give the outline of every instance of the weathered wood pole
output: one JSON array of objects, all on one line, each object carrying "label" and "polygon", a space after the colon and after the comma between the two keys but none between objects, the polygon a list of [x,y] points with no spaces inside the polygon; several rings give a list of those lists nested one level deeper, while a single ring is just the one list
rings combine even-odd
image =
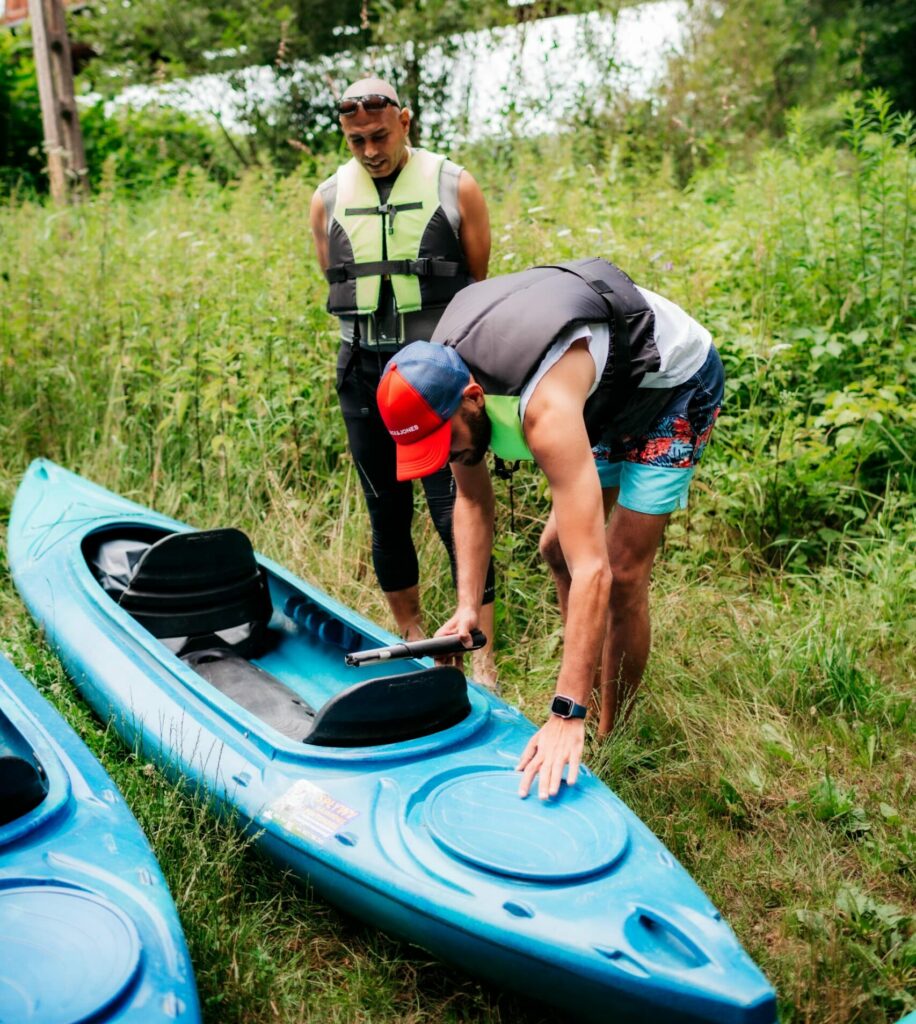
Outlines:
[{"label": "weathered wood pole", "polygon": [[66,203],[71,194],[78,196],[86,192],[88,183],[85,155],[78,113],[75,100],[70,47],[61,0],[29,0],[29,10],[42,116],[44,139],[52,198],[59,203]]}]

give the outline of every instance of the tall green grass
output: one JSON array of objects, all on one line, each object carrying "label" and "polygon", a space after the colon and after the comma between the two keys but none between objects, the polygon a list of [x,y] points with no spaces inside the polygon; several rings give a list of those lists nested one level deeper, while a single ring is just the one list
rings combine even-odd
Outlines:
[{"label": "tall green grass", "polygon": [[[713,330],[729,370],[727,403],[685,514],[674,517],[659,558],[652,590],[654,649],[644,687],[629,725],[602,747],[591,741],[587,760],[657,832],[706,889],[778,988],[785,1021],[878,1024],[916,1008],[914,757],[914,674],[913,371],[912,125],[875,96],[855,110],[832,146],[814,145],[799,113],[788,145],[766,152],[751,169],[715,168],[678,190],[665,164],[637,170],[616,159],[613,147],[579,138],[497,145],[464,154],[489,198],[494,228],[493,273],[594,253],[614,258],[641,283],[680,302]],[[81,208],[60,211],[24,202],[0,208],[0,510],[3,519],[28,459],[41,454],[197,526],[237,523],[264,551],[380,622],[388,616],[373,579],[362,500],[333,394],[334,332],[309,244],[307,207],[314,180],[257,173],[224,190],[191,171],[172,190],[127,202],[110,181]],[[265,865],[231,823],[217,823],[194,795],[177,791],[90,716],[25,614],[0,559],[0,643],[99,751],[149,832],[181,910],[209,1021],[534,1021],[553,1018],[341,916]],[[535,543],[549,504],[543,478],[523,470],[515,479],[512,529],[505,484],[499,482],[497,651],[506,697],[539,719],[560,660],[561,625]],[[439,544],[423,515],[417,517],[429,621],[450,612],[451,590]]]}]

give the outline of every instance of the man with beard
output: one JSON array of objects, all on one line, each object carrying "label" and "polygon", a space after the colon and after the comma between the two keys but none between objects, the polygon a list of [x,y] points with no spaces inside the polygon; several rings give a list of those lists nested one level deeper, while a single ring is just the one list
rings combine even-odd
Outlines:
[{"label": "man with beard", "polygon": [[468,287],[451,301],[429,343],[410,344],[390,362],[378,390],[379,411],[397,446],[399,479],[423,477],[450,461],[459,491],[454,515],[458,576],[458,609],[438,633],[459,635],[466,646],[477,623],[486,567],[492,546],[494,495],[484,456],[488,447],[505,460],[534,459],[548,478],[553,505],[539,547],[554,576],[565,626],[563,655],[549,717],[522,753],[520,795],[526,797],[537,775],[539,797],[556,796],[565,770],[568,784],[575,784],[584,743],[584,722],[601,654],[599,739],[605,737],[629,707],[643,675],[649,651],[648,585],[655,554],[672,510],[685,507],[690,482],[712,430],[722,400],[724,377],[721,363],[708,331],[672,302],[636,285],[617,267],[601,259],[588,259],[499,277]]},{"label": "man with beard", "polygon": [[[444,157],[408,146],[410,111],[401,105],[393,87],[382,79],[368,78],[350,85],[337,106],[340,122],[352,159],[318,187],[311,201],[310,220],[319,264],[329,283],[328,311],[339,316],[341,337],[336,383],[351,448],[371,520],[373,565],[402,637],[412,640],[422,637],[417,554],[411,536],[413,493],[411,483],[396,480],[395,449],[379,416],[374,394],[387,361],[407,342],[429,337],[449,300],[468,283],[486,278],[490,247],[489,215],[481,190],[470,174]],[[452,524],[455,490],[451,471],[444,465],[422,481],[427,504],[454,570]],[[474,677],[492,688],[497,684],[491,644],[474,656]],[[480,625],[489,638],[493,629],[493,565],[489,565]]]}]

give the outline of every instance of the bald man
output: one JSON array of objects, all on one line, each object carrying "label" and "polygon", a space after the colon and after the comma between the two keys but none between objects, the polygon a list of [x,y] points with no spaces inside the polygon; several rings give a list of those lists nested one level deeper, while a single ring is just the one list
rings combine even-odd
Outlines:
[{"label": "bald man", "polygon": [[[490,251],[489,215],[483,195],[472,175],[443,156],[409,146],[410,109],[402,105],[394,88],[381,78],[366,78],[349,86],[338,105],[339,122],[353,158],[318,187],[311,201],[310,220],[318,261],[329,283],[328,311],[340,319],[340,340],[336,384],[349,442],[371,518],[373,566],[401,635],[410,640],[424,636],[419,595],[419,565],[411,534],[413,495],[411,482],[397,480],[395,445],[379,415],[375,390],[388,361],[405,343],[430,338],[447,303],[466,285],[486,278]],[[456,492],[452,474],[448,466],[422,480],[427,505],[455,573],[452,520]],[[490,645],[474,655],[473,676],[478,682],[495,688],[497,679]],[[493,633],[493,571],[490,563],[480,625],[490,639]]]}]

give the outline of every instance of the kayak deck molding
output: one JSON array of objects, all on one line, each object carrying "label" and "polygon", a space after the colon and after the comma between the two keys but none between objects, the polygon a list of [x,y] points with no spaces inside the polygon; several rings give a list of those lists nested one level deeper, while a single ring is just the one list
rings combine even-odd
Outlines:
[{"label": "kayak deck molding", "polygon": [[58,712],[0,654],[0,1021],[10,1024],[72,1024],[90,1020],[96,1024],[196,1024],[201,1020],[190,960],[174,904],[149,844],[110,777]]},{"label": "kayak deck molding", "polygon": [[[554,800],[519,799],[514,764],[536,727],[517,710],[477,685],[436,674],[450,672],[416,660],[347,669],[344,655],[398,639],[264,557],[256,558],[268,585],[271,612],[264,648],[218,679],[206,665],[180,658],[106,593],[86,561],[86,546],[95,535],[143,531],[152,539],[191,528],[105,490],[45,460],[31,464],[16,494],[9,529],[9,562],[16,586],[88,702],[125,739],[171,774],[236,813],[269,855],[344,909],[480,977],[547,1003],[581,1021],[770,1024],[776,1020],[776,994],[713,905],[649,829],[588,768]],[[341,705],[349,729],[354,708],[390,728],[392,706],[412,715],[413,686],[427,689],[432,712],[422,712],[406,738],[359,745],[357,732],[342,746],[316,741],[309,722]],[[435,728],[435,679],[450,687],[450,724]],[[269,706],[301,704],[300,724],[257,712],[262,696]],[[209,664],[235,660],[219,654]]]}]

